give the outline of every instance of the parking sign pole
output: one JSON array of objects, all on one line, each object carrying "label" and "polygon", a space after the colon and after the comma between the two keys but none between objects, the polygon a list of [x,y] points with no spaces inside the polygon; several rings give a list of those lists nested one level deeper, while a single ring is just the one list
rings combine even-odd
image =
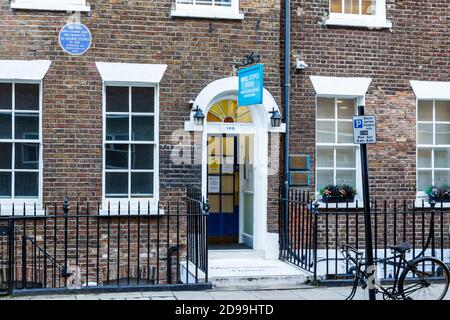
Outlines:
[{"label": "parking sign pole", "polygon": [[[367,262],[369,267],[373,266],[374,263],[373,258],[372,228],[371,227],[371,215],[369,187],[368,164],[367,148],[367,144],[364,143],[360,145],[361,165],[362,174],[363,196],[364,211],[365,229],[365,250]],[[369,300],[376,300],[375,288],[372,286],[375,280],[373,274],[372,277],[368,280],[372,279],[373,283],[369,283]],[[358,116],[364,116],[364,106],[358,106]],[[368,272],[374,272],[371,267]]]}]

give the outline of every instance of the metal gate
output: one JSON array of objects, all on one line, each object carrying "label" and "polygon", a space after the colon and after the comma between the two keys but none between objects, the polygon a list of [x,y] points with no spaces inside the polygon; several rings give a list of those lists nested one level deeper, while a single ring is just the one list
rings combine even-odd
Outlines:
[{"label": "metal gate", "polygon": [[8,295],[11,291],[11,274],[10,270],[12,269],[11,265],[12,261],[9,253],[13,251],[10,249],[11,243],[9,235],[10,226],[8,226],[8,222],[4,221],[0,221],[0,295]]},{"label": "metal gate", "polygon": [[[150,204],[140,203],[137,208],[126,207],[114,212],[110,207],[105,211],[100,210],[100,205],[78,204],[70,206],[67,201],[62,205],[46,206],[44,215],[38,215],[34,212],[17,211],[12,216],[0,216],[0,294],[35,291],[47,292],[56,289],[60,291],[78,289],[85,292],[91,289],[113,291],[134,287],[153,289],[157,286],[162,287],[172,286],[174,290],[211,288],[207,275],[208,266],[207,251],[207,230],[208,204],[203,201],[200,190],[188,188],[184,197],[158,205],[157,212],[150,213]],[[180,265],[187,262],[194,269],[206,273],[206,277],[202,278],[196,276],[194,281],[181,280]]]}]

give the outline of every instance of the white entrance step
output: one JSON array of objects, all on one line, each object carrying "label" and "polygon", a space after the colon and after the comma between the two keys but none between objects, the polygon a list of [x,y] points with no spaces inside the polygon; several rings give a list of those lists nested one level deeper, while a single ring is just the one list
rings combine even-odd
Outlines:
[{"label": "white entrance step", "polygon": [[[254,251],[252,250],[236,250],[237,252],[226,252],[209,254],[208,280],[212,283],[214,288],[229,289],[282,289],[308,287],[305,282],[310,274],[292,265],[279,260],[268,260],[264,259],[264,252],[240,252],[243,251]],[[189,262],[189,282],[195,282],[195,266]],[[181,280],[186,283],[186,262],[181,262]],[[205,280],[205,274],[199,270],[197,272],[198,281],[201,282]],[[220,250],[223,251],[235,251],[233,250]]]},{"label": "white entrance step", "polygon": [[210,260],[223,259],[232,259],[230,258],[237,259],[264,259],[265,252],[261,250],[241,249],[229,249],[231,250],[225,249],[227,250],[209,250],[208,252],[208,256]]}]

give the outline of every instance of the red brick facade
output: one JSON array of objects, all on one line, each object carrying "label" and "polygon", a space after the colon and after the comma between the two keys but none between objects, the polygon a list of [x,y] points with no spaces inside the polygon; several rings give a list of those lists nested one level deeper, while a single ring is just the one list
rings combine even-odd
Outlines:
[{"label": "red brick facade", "polygon": [[450,81],[449,7],[447,0],[419,1],[397,1],[387,0],[387,19],[393,23],[392,29],[386,28],[380,30],[354,27],[322,26],[322,18],[329,12],[328,1],[292,1],[292,55],[302,57],[310,67],[306,70],[295,72],[292,78],[291,152],[307,154],[313,156],[312,167],[315,168],[315,91],[308,76],[364,77],[373,79],[366,95],[366,114],[376,114],[378,122],[378,144],[369,146],[369,164],[372,193],[384,199],[406,198],[413,199],[416,195],[416,98],[409,81],[413,80],[434,81]]}]

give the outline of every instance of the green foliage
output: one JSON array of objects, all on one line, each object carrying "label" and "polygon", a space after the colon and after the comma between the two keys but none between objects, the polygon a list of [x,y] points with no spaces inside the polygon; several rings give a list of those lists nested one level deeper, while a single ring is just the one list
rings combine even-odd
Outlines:
[{"label": "green foliage", "polygon": [[351,197],[356,196],[357,192],[355,188],[349,185],[344,184],[338,185],[334,185],[330,184],[320,188],[319,192],[321,196],[325,198],[330,197],[340,197],[342,198],[347,197]]},{"label": "green foliage", "polygon": [[435,198],[450,198],[450,185],[444,185],[440,186],[431,186],[426,189],[425,192],[428,196]]}]

